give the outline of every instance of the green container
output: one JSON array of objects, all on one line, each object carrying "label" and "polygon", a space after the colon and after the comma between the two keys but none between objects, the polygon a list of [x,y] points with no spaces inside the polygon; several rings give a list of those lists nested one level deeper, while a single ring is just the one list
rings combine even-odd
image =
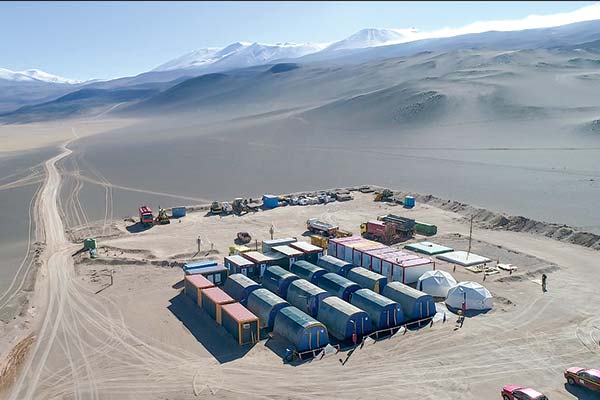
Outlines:
[{"label": "green container", "polygon": [[96,249],[97,247],[96,239],[94,238],[86,238],[83,243],[84,247],[85,250],[89,250]]},{"label": "green container", "polygon": [[428,236],[432,236],[437,234],[437,226],[430,224],[420,222],[416,221],[415,225],[415,229],[416,233]]}]

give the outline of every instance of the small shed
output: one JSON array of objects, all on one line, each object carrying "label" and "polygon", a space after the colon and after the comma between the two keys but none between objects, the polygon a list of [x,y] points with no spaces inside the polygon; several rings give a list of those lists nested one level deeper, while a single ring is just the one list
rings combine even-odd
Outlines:
[{"label": "small shed", "polygon": [[313,317],[317,315],[319,306],[323,299],[332,296],[329,292],[303,279],[297,279],[290,284],[288,288],[286,300],[292,305],[305,312]]},{"label": "small shed", "polygon": [[361,288],[358,284],[339,275],[334,273],[326,273],[319,278],[318,282],[318,286],[325,290],[331,294],[340,298],[345,301],[349,302],[351,297],[353,293]]},{"label": "small shed", "polygon": [[231,256],[226,256],[224,259],[224,264],[228,269],[230,274],[240,274],[251,277],[259,277],[258,269],[255,263],[244,257],[240,255],[233,255]]},{"label": "small shed", "polygon": [[416,252],[425,254],[431,256],[451,252],[455,250],[449,247],[443,246],[435,243],[424,241],[423,242],[408,244],[404,246],[405,249]]},{"label": "small shed", "polygon": [[319,277],[329,272],[328,271],[309,262],[304,260],[300,260],[291,265],[290,272],[295,274],[301,278],[306,280],[316,285],[318,282]]},{"label": "small shed", "polygon": [[388,281],[386,277],[373,271],[370,271],[364,268],[360,267],[356,267],[349,270],[346,277],[350,280],[358,284],[363,288],[367,288],[377,293],[381,293]]},{"label": "small shed", "polygon": [[291,344],[294,349],[298,352],[321,349],[329,344],[329,340],[327,328],[320,322],[293,306],[289,306],[282,309],[278,312],[275,320],[273,332],[284,339]]},{"label": "small shed", "polygon": [[275,265],[276,260],[269,256],[264,254],[257,251],[249,251],[243,253],[241,256],[251,261],[256,265],[258,272],[260,278],[262,278],[267,267]]},{"label": "small shed", "polygon": [[272,248],[276,246],[281,246],[288,245],[297,241],[297,239],[292,237],[288,237],[286,238],[282,238],[267,240],[262,241],[262,245],[261,249],[263,253],[267,253],[267,252],[271,251]]},{"label": "small shed", "polygon": [[275,253],[280,253],[284,256],[287,261],[284,266],[288,271],[292,264],[297,261],[304,259],[304,253],[300,250],[299,250],[287,245],[280,246],[274,246],[271,251]]},{"label": "small shed", "polygon": [[368,289],[360,289],[354,293],[351,300],[351,304],[365,311],[371,319],[371,323],[373,330],[381,330],[396,327],[402,324],[404,320],[404,315],[401,306],[396,302],[390,299]]},{"label": "small shed", "polygon": [[304,259],[309,262],[315,264],[322,255],[323,257],[323,248],[319,247],[306,242],[299,241],[289,244],[289,246],[295,249],[302,251],[304,255]]},{"label": "small shed", "polygon": [[172,217],[173,218],[180,218],[186,216],[186,207],[173,207],[171,211]]},{"label": "small shed", "polygon": [[184,293],[200,306],[202,306],[202,299],[201,294],[202,290],[213,287],[215,287],[214,283],[210,281],[205,277],[201,275],[186,275],[184,278]]},{"label": "small shed", "polygon": [[489,258],[472,253],[468,253],[464,251],[455,251],[446,253],[437,256],[438,259],[446,261],[450,263],[459,265],[464,267],[468,267],[473,266],[484,264],[491,262]]},{"label": "small shed", "polygon": [[355,343],[364,336],[369,334],[372,330],[370,318],[366,312],[351,304],[337,297],[332,296],[323,300],[319,308],[317,319],[325,324],[330,335],[342,341],[353,339]]},{"label": "small shed", "polygon": [[242,274],[233,274],[228,276],[223,287],[223,290],[234,299],[243,305],[247,305],[247,300],[250,294],[255,290],[260,288],[260,285],[251,279],[246,276]]},{"label": "small shed", "polygon": [[201,293],[202,299],[202,307],[220,326],[222,313],[221,312],[223,305],[236,302],[235,300],[218,287],[203,289]]},{"label": "small shed", "polygon": [[259,318],[239,303],[231,303],[222,306],[222,326],[237,340],[239,345],[250,344],[256,344],[260,339],[259,322]]},{"label": "small shed", "polygon": [[280,297],[265,288],[255,289],[249,296],[247,303],[247,308],[259,318],[261,328],[273,329],[275,318],[278,312],[283,308],[289,306],[289,303]]},{"label": "small shed", "polygon": [[267,268],[263,276],[262,283],[263,287],[280,296],[283,298],[286,298],[288,292],[288,288],[293,281],[299,279],[296,275],[278,266],[272,266]]},{"label": "small shed", "polygon": [[337,258],[329,255],[325,255],[319,259],[317,265],[331,272],[345,277],[347,273],[353,266],[352,264]]},{"label": "small shed", "polygon": [[414,321],[421,320],[433,317],[436,313],[435,303],[433,297],[427,294],[410,287],[399,282],[389,282],[383,290],[383,295],[401,305],[405,319],[408,321]]},{"label": "small shed", "polygon": [[201,275],[205,277],[214,284],[218,286],[222,285],[225,281],[228,275],[228,270],[225,266],[219,265],[212,266],[207,267],[190,269],[185,271],[185,275]]},{"label": "small shed", "polygon": [[263,203],[264,207],[268,209],[272,209],[278,207],[279,203],[278,196],[273,195],[269,194],[264,194],[262,198]]}]

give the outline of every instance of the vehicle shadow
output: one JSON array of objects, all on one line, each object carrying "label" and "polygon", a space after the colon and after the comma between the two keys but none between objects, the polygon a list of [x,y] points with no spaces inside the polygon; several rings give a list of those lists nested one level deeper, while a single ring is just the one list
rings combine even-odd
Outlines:
[{"label": "vehicle shadow", "polygon": [[206,348],[217,360],[220,363],[226,363],[241,358],[252,349],[253,345],[246,345],[240,346],[236,340],[221,326],[214,320],[191,299],[182,292],[170,300],[170,304],[167,308],[179,319],[200,344]]},{"label": "vehicle shadow", "polygon": [[127,231],[131,233],[139,233],[147,230],[151,228],[153,226],[148,224],[146,225],[139,222],[138,222],[134,224],[126,227]]},{"label": "vehicle shadow", "polygon": [[573,385],[569,385],[569,384],[565,382],[564,387],[567,392],[574,396],[579,400],[596,400],[600,399],[600,393],[596,393],[589,390],[585,388]]}]

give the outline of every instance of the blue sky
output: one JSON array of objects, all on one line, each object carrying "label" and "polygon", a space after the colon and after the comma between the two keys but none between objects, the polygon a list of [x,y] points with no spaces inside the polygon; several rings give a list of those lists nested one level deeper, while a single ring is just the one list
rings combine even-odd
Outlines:
[{"label": "blue sky", "polygon": [[143,72],[192,50],[210,46],[224,46],[234,41],[281,42],[329,42],[341,39],[363,28],[416,28],[422,31],[433,31],[445,28],[459,28],[480,21],[522,19],[532,14],[543,15],[570,12],[596,2],[514,2],[206,2],[0,2],[0,67],[16,70],[35,68],[72,79],[107,78],[132,75]]}]

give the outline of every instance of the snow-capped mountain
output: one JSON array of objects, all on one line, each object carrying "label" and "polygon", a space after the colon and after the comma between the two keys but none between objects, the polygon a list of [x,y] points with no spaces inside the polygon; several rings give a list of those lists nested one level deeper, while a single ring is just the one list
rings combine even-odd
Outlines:
[{"label": "snow-capped mountain", "polygon": [[198,50],[184,55],[159,66],[152,71],[155,72],[188,69],[195,69],[206,68],[212,71],[235,68],[240,68],[265,64],[278,59],[296,58],[322,50],[326,46],[317,44],[294,44],[288,43],[268,44],[241,42],[236,42],[222,49],[216,48],[207,48]]},{"label": "snow-capped mountain", "polygon": [[8,69],[0,68],[0,79],[15,82],[41,82],[65,84],[75,84],[80,83],[79,81],[68,79],[36,69],[31,69],[23,71],[13,71]]},{"label": "snow-capped mountain", "polygon": [[328,52],[342,50],[346,50],[366,48],[392,44],[396,44],[401,42],[410,40],[411,34],[417,33],[417,29],[384,29],[366,28],[368,29],[363,29],[344,39],[333,43],[327,47],[324,51]]}]

